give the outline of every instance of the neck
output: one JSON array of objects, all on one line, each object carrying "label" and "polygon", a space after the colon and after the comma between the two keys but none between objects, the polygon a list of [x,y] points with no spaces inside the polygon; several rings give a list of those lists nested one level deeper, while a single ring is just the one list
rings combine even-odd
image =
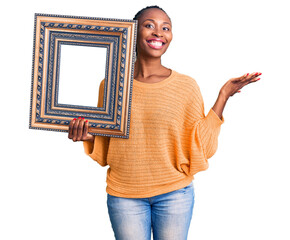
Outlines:
[{"label": "neck", "polygon": [[134,78],[137,79],[145,79],[153,75],[155,75],[163,71],[164,71],[165,67],[161,65],[161,58],[150,58],[138,57],[135,63],[134,74]]}]

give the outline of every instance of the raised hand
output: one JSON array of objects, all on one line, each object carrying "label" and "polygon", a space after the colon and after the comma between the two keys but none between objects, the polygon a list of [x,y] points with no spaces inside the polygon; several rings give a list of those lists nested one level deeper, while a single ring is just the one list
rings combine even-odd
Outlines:
[{"label": "raised hand", "polygon": [[69,126],[69,131],[68,138],[73,140],[74,142],[79,141],[89,141],[94,142],[94,136],[88,133],[89,128],[89,124],[88,121],[83,118],[79,117],[80,118],[71,120]]},{"label": "raised hand", "polygon": [[240,88],[241,90],[242,88],[250,83],[256,82],[256,81],[260,80],[259,76],[263,73],[256,72],[251,74],[248,73],[243,75],[243,76],[235,78],[233,78],[226,82],[222,88],[221,88],[220,92],[224,97],[228,98],[238,92],[240,92]]},{"label": "raised hand", "polygon": [[219,93],[219,95],[213,107],[212,108],[219,117],[222,118],[223,111],[225,106],[228,99],[236,93],[241,91],[239,90],[243,88],[243,87],[250,83],[256,82],[256,81],[260,80],[259,76],[263,73],[256,72],[251,74],[247,73],[240,77],[234,78],[231,79],[224,84]]}]

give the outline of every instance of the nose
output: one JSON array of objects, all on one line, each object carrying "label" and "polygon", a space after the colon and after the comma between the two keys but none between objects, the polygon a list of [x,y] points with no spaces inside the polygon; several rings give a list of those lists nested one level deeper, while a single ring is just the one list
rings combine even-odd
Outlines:
[{"label": "nose", "polygon": [[156,28],[154,32],[153,30],[152,36],[153,34],[155,37],[159,37],[158,38],[163,36],[161,32],[157,29]]}]

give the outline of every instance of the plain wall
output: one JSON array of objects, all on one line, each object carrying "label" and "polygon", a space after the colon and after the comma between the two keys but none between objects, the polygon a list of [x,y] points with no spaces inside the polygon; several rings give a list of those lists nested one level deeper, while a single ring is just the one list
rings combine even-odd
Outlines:
[{"label": "plain wall", "polygon": [[210,166],[208,170],[195,175],[194,183],[196,200],[188,239],[202,240],[221,239],[225,240],[256,239],[270,239],[289,240],[290,195],[289,190],[290,177],[289,136],[289,89],[290,45],[289,26],[290,18],[286,0],[269,1],[245,0],[154,1],[86,1],[33,1],[11,1],[2,6],[1,21],[1,86],[0,91],[1,109],[0,212],[0,239],[6,240],[27,239],[33,240],[94,239],[114,240],[106,205],[106,167],[102,167],[85,155],[82,144],[70,141],[64,133],[28,129],[29,117],[34,24],[34,13],[44,13],[96,17],[131,19],[138,10],[148,5],[159,5],[167,11],[173,22],[173,41],[163,59],[163,65],[195,78],[201,89],[205,104],[206,112],[212,107],[223,84],[231,78],[240,76],[248,72],[262,72],[261,81],[247,86],[229,100],[224,112],[225,123],[222,125],[217,153],[209,160]]}]

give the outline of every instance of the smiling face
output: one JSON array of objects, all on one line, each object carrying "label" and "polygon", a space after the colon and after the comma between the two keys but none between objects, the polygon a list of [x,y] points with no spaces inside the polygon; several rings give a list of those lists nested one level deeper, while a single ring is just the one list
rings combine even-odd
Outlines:
[{"label": "smiling face", "polygon": [[153,8],[145,11],[138,19],[137,47],[138,53],[138,57],[161,57],[166,51],[172,39],[171,22],[169,18],[166,13],[159,9]]}]

